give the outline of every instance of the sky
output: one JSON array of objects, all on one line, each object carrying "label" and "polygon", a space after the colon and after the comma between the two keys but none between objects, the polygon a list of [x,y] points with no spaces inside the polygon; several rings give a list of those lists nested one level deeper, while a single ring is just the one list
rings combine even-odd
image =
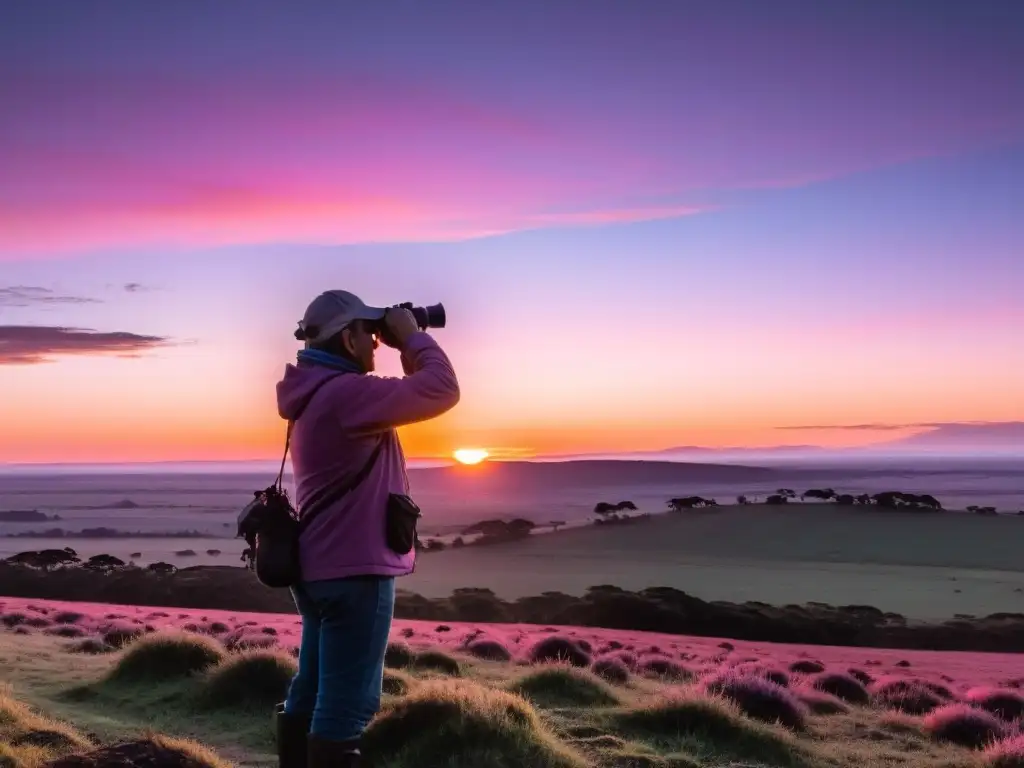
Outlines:
[{"label": "sky", "polygon": [[[453,361],[462,389],[461,403],[444,417],[401,430],[410,457],[447,456],[460,447],[481,447],[506,457],[651,450],[672,446],[854,445],[915,433],[921,425],[1024,421],[1024,4],[1016,2],[739,2],[454,2],[138,4],[98,1],[3,4],[0,18],[0,462],[98,462],[263,459],[280,455],[285,425],[276,413],[274,385],[299,348],[292,334],[307,302],[324,289],[345,288],[376,305],[445,303],[449,327],[432,332]],[[380,350],[379,374],[401,375],[393,352]]]}]

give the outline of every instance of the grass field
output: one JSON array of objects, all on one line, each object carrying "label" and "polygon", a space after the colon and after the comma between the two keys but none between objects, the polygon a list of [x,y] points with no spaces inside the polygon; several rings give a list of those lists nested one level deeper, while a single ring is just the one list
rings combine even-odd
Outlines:
[{"label": "grass field", "polygon": [[[1021,655],[948,653],[780,645],[581,628],[398,621],[394,627],[382,710],[368,732],[367,749],[375,766],[390,768],[448,767],[625,768],[636,766],[865,766],[1021,768],[1024,764],[1024,659]],[[9,688],[0,702],[0,765],[31,768],[61,753],[86,753],[103,745],[131,740],[164,750],[185,749],[199,755],[193,765],[270,765],[274,762],[270,713],[292,674],[299,625],[295,616],[148,608],[0,598],[0,669]],[[191,742],[145,741],[154,731]],[[197,742],[219,755],[197,753]]]}]

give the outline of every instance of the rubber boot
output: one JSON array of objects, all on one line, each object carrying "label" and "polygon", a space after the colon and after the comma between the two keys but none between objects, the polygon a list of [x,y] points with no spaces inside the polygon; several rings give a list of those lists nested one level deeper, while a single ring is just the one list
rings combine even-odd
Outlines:
[{"label": "rubber boot", "polygon": [[312,735],[308,739],[308,757],[307,768],[366,768],[359,749],[360,743],[359,739],[344,741],[333,741]]},{"label": "rubber boot", "polygon": [[282,703],[275,706],[275,723],[278,764],[279,768],[306,768],[308,757],[307,741],[311,720],[311,716],[300,716],[286,713]]}]

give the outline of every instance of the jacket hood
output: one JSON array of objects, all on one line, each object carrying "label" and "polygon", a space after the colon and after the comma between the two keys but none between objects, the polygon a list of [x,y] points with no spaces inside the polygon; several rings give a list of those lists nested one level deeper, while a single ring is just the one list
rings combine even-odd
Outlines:
[{"label": "jacket hood", "polygon": [[288,363],[285,368],[284,376],[276,385],[278,412],[281,417],[288,420],[294,420],[305,407],[314,393],[323,381],[343,374],[336,370],[314,365],[299,365]]}]

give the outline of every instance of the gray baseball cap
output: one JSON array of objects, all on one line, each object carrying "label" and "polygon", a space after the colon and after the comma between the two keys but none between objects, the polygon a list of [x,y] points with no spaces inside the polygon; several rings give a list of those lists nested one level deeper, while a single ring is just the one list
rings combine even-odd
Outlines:
[{"label": "gray baseball cap", "polygon": [[342,290],[328,290],[316,297],[308,306],[296,332],[296,338],[306,341],[307,345],[323,342],[338,333],[355,320],[365,320],[376,321],[385,317],[386,309],[366,305],[360,298],[349,292]]}]

